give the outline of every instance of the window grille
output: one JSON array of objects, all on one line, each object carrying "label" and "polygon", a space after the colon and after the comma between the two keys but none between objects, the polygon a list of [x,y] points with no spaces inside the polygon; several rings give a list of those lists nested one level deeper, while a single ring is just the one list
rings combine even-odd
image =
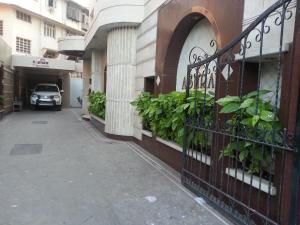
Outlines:
[{"label": "window grille", "polygon": [[80,9],[77,5],[70,2],[68,2],[67,9],[67,18],[73,20],[77,22],[80,22]]},{"label": "window grille", "polygon": [[18,37],[16,39],[16,51],[21,53],[30,54],[31,54],[31,42],[30,40]]},{"label": "window grille", "polygon": [[46,23],[44,23],[44,36],[55,38],[56,36],[56,29],[54,25]]},{"label": "window grille", "polygon": [[56,6],[56,0],[46,0],[47,4],[48,7],[51,8],[55,8]]},{"label": "window grille", "polygon": [[16,15],[17,19],[22,20],[26,22],[32,23],[31,22],[31,16],[22,12],[18,11],[16,11]]}]

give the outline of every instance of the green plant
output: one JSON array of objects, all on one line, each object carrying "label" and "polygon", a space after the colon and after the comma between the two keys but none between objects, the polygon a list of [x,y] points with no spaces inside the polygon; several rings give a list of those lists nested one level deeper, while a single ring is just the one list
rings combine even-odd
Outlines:
[{"label": "green plant", "polygon": [[103,119],[105,119],[105,113],[106,97],[104,93],[96,92],[91,92],[89,96],[89,104],[90,102],[89,108],[89,112]]},{"label": "green plant", "polygon": [[[233,158],[241,162],[248,172],[257,174],[274,167],[274,163],[271,156],[272,150],[268,144],[276,144],[280,145],[283,141],[281,133],[282,133],[282,127],[277,116],[273,113],[275,108],[270,102],[265,100],[262,97],[271,92],[267,90],[261,90],[252,92],[242,97],[234,96],[227,96],[218,100],[217,102],[222,108],[220,112],[222,114],[229,114],[230,119],[226,121],[226,130],[237,136],[243,136],[245,139],[234,138],[222,152],[220,157],[225,156]],[[252,140],[256,140],[261,143],[265,143],[267,145],[256,143]]]},{"label": "green plant", "polygon": [[[186,99],[186,93],[174,92],[167,94],[162,94],[157,98],[151,97],[150,93],[143,93],[131,104],[136,107],[136,109],[143,120],[144,128],[152,131],[157,136],[167,140],[173,141],[183,146],[184,124],[185,113],[187,113],[189,117],[204,116],[204,119],[206,126],[210,126],[213,120],[212,114],[214,94],[210,93],[205,94],[199,91],[197,92],[191,92],[190,97]],[[200,131],[194,132],[190,128],[188,135],[188,145],[194,144],[195,145],[201,145],[209,148],[211,145],[212,138]],[[206,99],[205,111],[203,110],[205,99]],[[195,98],[197,103],[195,105]]]},{"label": "green plant", "polygon": [[2,107],[4,104],[4,96],[1,96],[0,94],[0,106]]},{"label": "green plant", "polygon": [[144,129],[149,130],[151,130],[150,124],[151,122],[148,109],[150,108],[151,100],[152,97],[151,97],[150,93],[145,92],[141,94],[140,94],[135,101],[131,102],[131,105],[135,106],[136,109],[143,121],[143,123]]}]

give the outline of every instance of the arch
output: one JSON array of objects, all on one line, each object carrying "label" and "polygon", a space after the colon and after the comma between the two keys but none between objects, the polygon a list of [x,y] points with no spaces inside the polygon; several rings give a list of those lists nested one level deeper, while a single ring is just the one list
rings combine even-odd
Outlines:
[{"label": "arch", "polygon": [[[177,73],[181,52],[186,41],[189,35],[197,23],[204,19],[208,20],[211,26],[214,31],[216,37],[217,47],[222,45],[220,37],[220,33],[216,23],[212,15],[206,10],[201,7],[196,7],[190,10],[187,15],[180,21],[175,30],[173,34],[167,50],[164,67],[163,74],[172,76],[172,81],[173,79],[172,85],[168,91],[172,91],[176,89],[176,79]],[[174,80],[175,82],[175,88],[174,85]]]},{"label": "arch", "polygon": [[[158,17],[157,51],[156,54],[156,75],[160,77],[161,82],[156,84],[155,93],[167,93],[176,90],[176,77],[179,60],[182,48],[188,36],[194,27],[201,19],[206,18],[209,22],[216,35],[216,41],[220,49],[224,46],[242,31],[243,5],[244,7],[243,1],[235,0],[188,0],[184,1],[174,0],[160,9]],[[226,12],[227,9],[228,14],[235,14],[237,17],[225,17],[224,11]],[[228,7],[233,5],[234,3],[236,7]]]}]

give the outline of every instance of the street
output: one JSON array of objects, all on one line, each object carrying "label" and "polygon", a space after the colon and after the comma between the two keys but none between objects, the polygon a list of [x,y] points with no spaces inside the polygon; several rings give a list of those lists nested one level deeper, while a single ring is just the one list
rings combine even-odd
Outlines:
[{"label": "street", "polygon": [[179,175],[161,162],[148,154],[134,143],[110,140],[101,135],[89,122],[81,120],[79,110],[75,109],[65,109],[61,112],[51,111],[26,111],[8,115],[0,123],[0,225],[144,225],[206,225],[231,224],[209,206],[201,198],[197,198],[181,185]]}]

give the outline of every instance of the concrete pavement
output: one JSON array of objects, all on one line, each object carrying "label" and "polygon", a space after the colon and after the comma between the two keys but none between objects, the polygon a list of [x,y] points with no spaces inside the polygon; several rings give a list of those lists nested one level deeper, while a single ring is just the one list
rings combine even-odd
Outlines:
[{"label": "concrete pavement", "polygon": [[0,124],[0,225],[218,225],[231,224],[204,202],[182,187],[178,174],[133,143],[119,142],[107,139],[94,129],[90,123],[80,119],[79,110],[73,109],[66,109],[61,112],[49,111],[26,111],[9,115]]}]

